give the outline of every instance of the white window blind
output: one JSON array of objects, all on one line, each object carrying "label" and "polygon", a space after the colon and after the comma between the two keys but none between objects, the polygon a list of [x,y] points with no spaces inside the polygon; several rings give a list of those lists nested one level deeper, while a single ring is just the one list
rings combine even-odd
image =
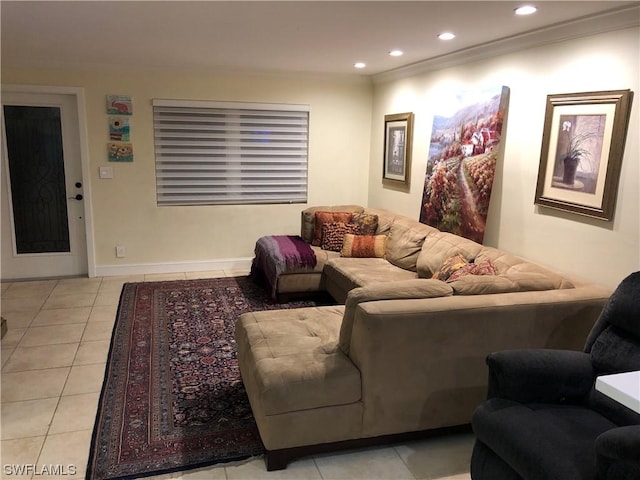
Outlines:
[{"label": "white window blind", "polygon": [[302,203],[307,202],[307,163],[309,106],[166,100],[155,99],[153,105],[156,165],[157,205],[205,205],[228,204]]}]

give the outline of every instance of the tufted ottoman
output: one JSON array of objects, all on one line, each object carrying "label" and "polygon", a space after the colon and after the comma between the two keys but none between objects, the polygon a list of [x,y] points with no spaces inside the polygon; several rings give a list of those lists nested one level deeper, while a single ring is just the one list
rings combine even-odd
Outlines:
[{"label": "tufted ottoman", "polygon": [[241,374],[263,442],[267,450],[266,461],[268,470],[283,468],[278,458],[286,450],[296,447],[334,442],[360,436],[362,430],[361,373],[337,345],[344,311],[344,306],[325,306],[309,308],[253,312],[241,315],[237,321],[235,335]]}]

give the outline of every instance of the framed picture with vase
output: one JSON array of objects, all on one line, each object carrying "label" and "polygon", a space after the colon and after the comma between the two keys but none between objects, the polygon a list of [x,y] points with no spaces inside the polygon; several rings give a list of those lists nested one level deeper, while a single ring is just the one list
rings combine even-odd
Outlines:
[{"label": "framed picture with vase", "polygon": [[557,209],[608,221],[613,218],[633,92],[629,90],[607,91],[548,95],[547,100],[539,170],[534,203],[539,206]]},{"label": "framed picture with vase", "polygon": [[402,113],[398,114],[385,115],[384,120],[385,130],[384,141],[383,184],[387,186],[393,186],[408,190],[410,186],[411,162],[412,139],[413,129],[413,113]]}]

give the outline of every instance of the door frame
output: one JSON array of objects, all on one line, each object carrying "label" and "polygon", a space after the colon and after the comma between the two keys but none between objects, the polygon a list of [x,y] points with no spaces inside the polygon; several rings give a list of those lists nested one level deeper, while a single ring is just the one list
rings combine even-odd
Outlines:
[{"label": "door frame", "polygon": [[84,210],[88,276],[91,278],[96,276],[95,250],[94,241],[92,211],[91,178],[90,174],[89,155],[86,107],[84,88],[80,87],[51,86],[33,85],[2,84],[1,87],[2,92],[37,94],[54,94],[74,96],[76,101],[78,120],[78,134],[80,146],[80,155],[84,198],[83,202]]}]

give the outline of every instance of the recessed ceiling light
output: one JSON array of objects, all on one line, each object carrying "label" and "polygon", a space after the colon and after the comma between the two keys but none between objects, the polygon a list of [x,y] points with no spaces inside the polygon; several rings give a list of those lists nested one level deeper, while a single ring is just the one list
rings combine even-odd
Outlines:
[{"label": "recessed ceiling light", "polygon": [[515,9],[514,11],[516,15],[529,15],[535,13],[538,9],[534,6],[530,5],[526,5]]},{"label": "recessed ceiling light", "polygon": [[389,53],[390,56],[395,56],[393,57],[401,56],[403,55],[403,51],[399,50],[391,50]]},{"label": "recessed ceiling light", "polygon": [[455,34],[449,32],[445,32],[438,35],[438,38],[442,40],[450,40],[454,38],[455,38]]},{"label": "recessed ceiling light", "polygon": [[360,69],[365,68],[366,66],[366,64],[362,62],[356,62],[355,64],[354,62],[354,67]]}]

